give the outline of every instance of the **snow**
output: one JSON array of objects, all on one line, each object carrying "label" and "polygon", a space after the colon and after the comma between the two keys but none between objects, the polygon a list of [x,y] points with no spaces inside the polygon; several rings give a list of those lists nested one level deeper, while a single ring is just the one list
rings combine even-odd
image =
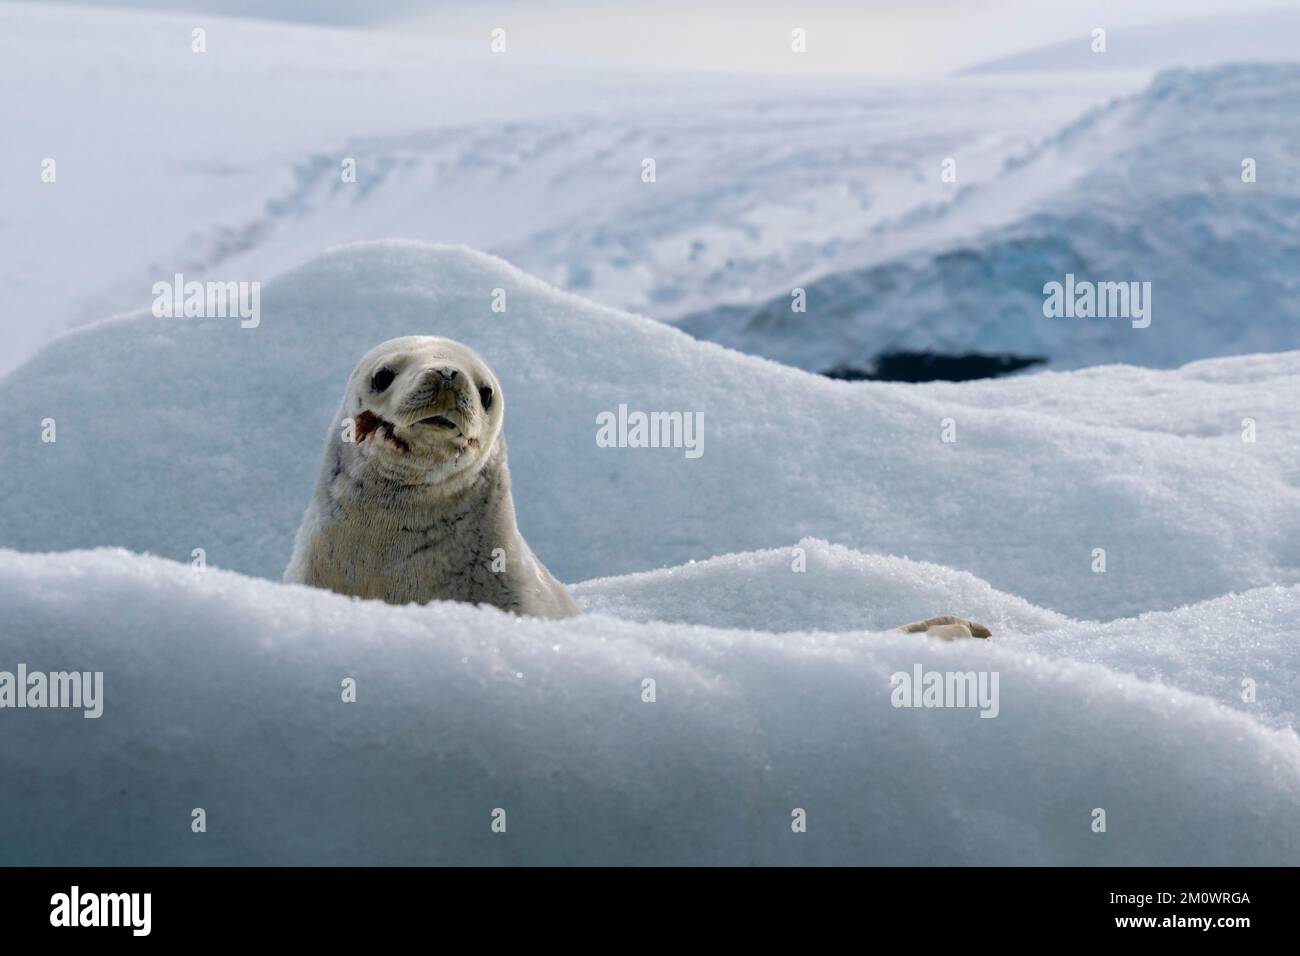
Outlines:
[{"label": "snow", "polygon": [[[1294,451],[1300,438],[1293,405],[1300,378],[1296,353],[1210,361],[1171,371],[1113,368],[966,385],[906,386],[840,383],[696,341],[662,323],[605,309],[540,283],[493,257],[463,249],[394,241],[343,246],[263,286],[261,323],[247,330],[235,319],[159,319],[147,314],[100,324],[60,339],[0,383],[0,434],[10,466],[0,473],[0,545],[30,551],[116,545],[188,562],[196,547],[217,567],[278,579],[319,468],[322,443],[349,370],[373,344],[402,334],[437,334],[463,341],[484,356],[501,379],[520,530],[559,579],[573,581],[675,565],[724,553],[787,546],[806,536],[965,570],[1038,606],[1078,617],[1106,619],[1177,606],[1255,587],[1300,582],[1300,492]],[[704,454],[690,459],[684,449],[598,448],[597,416],[622,404],[633,410],[703,413]],[[39,440],[46,418],[56,421],[57,443]],[[1106,551],[1107,573],[1092,571],[1096,548]],[[1243,418],[1255,420],[1256,442],[1243,441]],[[490,310],[497,288],[505,290],[507,312]]]},{"label": "snow", "polygon": [[[1293,734],[1184,689],[1039,651],[1040,634],[947,644],[903,634],[790,632],[781,634],[683,624],[648,624],[597,614],[552,623],[459,604],[394,607],[113,550],[37,555],[0,551],[0,660],[104,672],[104,714],[92,721],[74,712],[6,711],[21,732],[0,734],[0,845],[5,863],[76,864],[844,864],[1171,864],[1290,863],[1300,851],[1300,743]],[[994,720],[970,710],[894,708],[889,677],[919,664],[928,670],[997,672],[1001,704]],[[1281,605],[1283,594],[1250,592],[1229,608],[1216,603],[1194,610],[1207,629],[1246,641],[1237,628],[1252,603]],[[1178,633],[1129,621],[1122,626],[1138,646],[1156,641],[1178,669]],[[927,589],[928,568],[898,566],[899,593]],[[869,559],[824,551],[808,563],[809,580],[828,564]],[[1273,642],[1286,627],[1279,619],[1255,625]],[[207,832],[190,832],[192,809],[206,810]],[[807,811],[807,833],[790,830],[794,809]],[[1274,686],[1294,712],[1296,684]],[[341,701],[345,677],[356,680],[356,702]],[[506,812],[506,833],[490,830],[496,809]],[[655,702],[642,702],[642,681],[655,680]],[[1097,808],[1106,810],[1106,833],[1092,832]],[[1294,622],[1299,588],[1284,596]],[[733,570],[736,583],[748,575],[743,556]]]},{"label": "snow", "polygon": [[[0,476],[0,546],[0,634],[0,666],[104,671],[104,716],[13,710],[23,733],[0,736],[0,841],[7,863],[1286,863],[1300,848],[1300,742],[1294,734],[1300,691],[1294,633],[1300,607],[1295,401],[1300,353],[1214,359],[1169,372],[1118,366],[978,383],[920,386],[839,383],[691,339],[665,324],[593,305],[474,250],[394,241],[344,246],[266,285],[257,329],[235,321],[122,317],[62,337],[0,383],[9,466]],[[540,557],[573,587],[585,615],[567,622],[524,620],[469,606],[391,607],[273,583],[287,559],[342,381],[358,355],[378,340],[416,331],[452,336],[477,348],[501,376],[520,525]],[[597,448],[596,415],[623,402],[636,409],[704,412],[705,450]],[[924,670],[998,674],[998,714],[892,707],[890,676]],[[947,644],[883,630],[944,611],[990,624],[994,639]],[[192,808],[208,812],[208,833],[189,832]],[[808,833],[790,832],[793,809],[808,811]],[[358,702],[341,701],[343,678],[357,679]],[[57,442],[40,442],[42,419],[56,420]],[[944,417],[956,421],[957,443],[939,440]],[[507,810],[507,834],[491,832],[494,809]],[[507,312],[490,311],[494,288],[507,290]],[[1107,548],[1106,574],[1091,571],[1096,546]],[[1094,808],[1107,811],[1107,833],[1091,831]],[[1256,443],[1241,440],[1244,416],[1256,419]],[[644,679],[656,681],[656,702],[641,701]],[[215,567],[192,570],[193,548]]]},{"label": "snow", "polygon": [[1300,13],[1293,5],[1236,12],[1225,15],[1195,17],[1107,30],[1105,53],[1093,53],[1092,30],[1105,24],[1097,22],[1072,39],[1002,57],[964,69],[963,73],[1006,73],[1077,70],[1133,70],[1150,71],[1182,66],[1200,67],[1245,62],[1296,62],[1300,48]]},{"label": "snow", "polygon": [[[1287,171],[1300,145],[1297,66],[1254,64],[1164,74],[1106,69],[887,80],[737,76],[558,64],[518,46],[505,55],[451,40],[193,16],[0,4],[0,110],[12,119],[1,158],[0,279],[11,309],[0,373],[19,365],[56,331],[148,305],[152,284],[180,272],[199,280],[264,280],[307,261],[330,244],[393,237],[466,244],[498,254],[537,277],[606,305],[679,324],[693,334],[817,372],[846,362],[867,368],[882,350],[1010,351],[1047,356],[1057,369],[1112,361],[1167,368],[1207,356],[1300,348],[1295,279],[1300,195]],[[1041,287],[1070,271],[1097,281],[1148,280],[1155,287],[1153,328],[1043,318]],[[1297,18],[1285,11],[1244,20],[1274,38]],[[200,22],[208,32],[208,53],[191,53],[189,32]],[[1247,155],[1258,162],[1258,182],[1242,184],[1239,164]],[[808,289],[808,314],[789,311],[794,287]],[[59,162],[57,184],[39,180],[44,158]],[[341,182],[343,159],[357,161],[357,183]],[[641,182],[643,159],[656,159],[656,182]],[[1197,27],[1229,52],[1228,32]],[[956,183],[939,178],[948,157],[957,162]],[[1116,34],[1112,60],[1128,49]]]},{"label": "snow", "polygon": [[[1114,367],[963,385],[848,385],[693,340],[666,325],[593,305],[466,248],[382,241],[339,248],[263,287],[261,324],[129,316],[64,335],[0,383],[8,466],[0,476],[0,545],[0,589],[0,669],[104,671],[104,716],[6,710],[22,732],[0,736],[0,842],[6,862],[153,864],[488,864],[492,862],[786,862],[1163,864],[1291,861],[1300,845],[1295,624],[1300,615],[1294,401],[1300,353],[1211,360],[1174,371]],[[273,582],[287,559],[342,380],[359,354],[382,338],[419,331],[460,338],[486,356],[502,381],[520,527],[544,562],[575,586],[583,617],[548,623],[460,605],[389,607]],[[705,413],[705,453],[596,447],[595,420],[618,405]],[[923,670],[998,674],[998,711],[893,708],[891,674]],[[993,626],[994,639],[954,644],[881,630],[936,613],[959,613]],[[1245,411],[1258,419],[1256,444],[1241,441]],[[1095,545],[1109,549],[1106,575],[1090,570]],[[507,290],[507,313],[490,312],[491,289]],[[208,813],[205,835],[189,831],[192,808]],[[793,809],[807,810],[807,834],[790,831]],[[39,441],[43,418],[56,419],[57,442]],[[947,416],[957,421],[957,444],[939,441]],[[507,810],[507,834],[490,831],[494,809]],[[357,680],[356,704],[341,701],[343,678]],[[1091,831],[1094,809],[1109,814],[1106,835]],[[192,548],[217,567],[192,571]]]},{"label": "snow", "polygon": [[[804,538],[792,546],[720,556],[676,567],[590,580],[577,585],[573,593],[586,611],[633,620],[654,620],[781,633],[812,629],[829,631],[886,630],[928,615],[923,610],[950,604],[999,633],[1010,629],[1030,633],[1063,625],[1069,619],[992,588],[974,575],[937,565],[884,554],[866,554],[818,539]],[[806,569],[798,573],[792,569],[800,560]]]},{"label": "snow", "polygon": [[[763,302],[799,278],[855,265],[886,247],[893,221],[951,201],[956,189],[937,180],[941,159],[960,155],[962,184],[981,182],[1070,118],[1137,82],[1108,76],[1016,81],[1001,78],[876,81],[641,71],[546,61],[519,42],[505,55],[447,39],[251,22],[206,15],[91,10],[0,3],[0,113],[10,118],[0,162],[0,281],[11,309],[0,373],[20,364],[57,330],[146,306],[152,284],[179,271],[194,279],[268,279],[337,243],[392,237],[463,243],[500,254],[531,273],[605,304],[671,320],[725,303]],[[191,53],[191,29],[207,29],[207,53]],[[41,161],[57,160],[57,183],[40,182]],[[341,182],[341,162],[356,159],[357,183]],[[657,182],[641,182],[641,162],[657,160]]]},{"label": "snow", "polygon": [[[1202,357],[1300,349],[1299,247],[1300,183],[1290,172],[1300,145],[1300,64],[1239,64],[1195,71],[1175,69],[1156,76],[1143,90],[1116,99],[1070,122],[1006,162],[998,173],[970,184],[957,166],[961,191],[947,204],[918,209],[881,238],[877,253],[808,279],[806,313],[793,313],[789,286],[760,304],[722,304],[678,320],[691,334],[817,372],[845,363],[868,369],[881,351],[904,350],[1009,352],[1048,358],[1055,369],[1113,362],[1171,368]],[[1046,318],[1044,285],[1069,275],[1092,282],[1151,282],[1151,327],[1135,329],[1128,319]],[[1255,162],[1255,182],[1242,181],[1245,159]]]},{"label": "snow", "polygon": [[[582,609],[627,620],[658,621],[780,633],[815,630],[829,633],[888,629],[929,614],[928,609],[952,606],[995,631],[997,646],[1031,651],[1057,659],[1092,663],[1195,693],[1248,714],[1271,727],[1300,726],[1300,656],[1296,652],[1300,587],[1263,587],[1172,610],[1105,622],[1078,621],[1031,604],[968,573],[888,555],[866,554],[816,539],[803,539],[793,546],[722,556],[683,566],[582,582],[573,591]],[[1255,683],[1254,700],[1242,699],[1242,679],[1248,677]],[[805,571],[792,571],[801,558]]]},{"label": "snow", "polygon": [[[1,160],[0,277],[11,317],[0,372],[0,669],[103,671],[104,713],[0,711],[0,864],[722,863],[1257,864],[1293,862],[1300,851],[1300,446],[1295,177],[1300,69],[1261,64],[1133,77],[993,77],[881,83],[600,72],[429,41],[209,18],[210,53],[189,53],[190,17],[0,5],[0,111],[14,119]],[[499,373],[520,529],[586,613],[568,621],[531,621],[468,605],[388,606],[280,583],[347,371],[375,343],[403,334],[442,334],[472,345]],[[835,382],[806,371],[906,346],[1045,352],[1059,371],[982,382],[905,385]],[[1153,281],[1154,323],[1146,330],[1043,319],[1039,288],[1071,268],[1083,277]],[[181,270],[189,279],[262,280],[260,324],[149,315],[151,285]],[[703,454],[597,445],[597,416],[620,408],[703,415]],[[997,711],[893,707],[891,675],[915,668],[998,676]],[[891,629],[942,612],[989,624],[992,640],[944,643]],[[362,175],[352,190],[337,181],[340,157],[354,155]],[[789,313],[791,282],[808,285],[809,313]],[[937,182],[938,162],[959,157],[959,185]],[[41,157],[59,158],[57,186],[36,179]],[[691,337],[660,319],[789,365]],[[658,157],[658,182],[639,181],[642,156]],[[1259,182],[1239,181],[1242,155],[1258,160]],[[207,810],[208,832],[190,832],[193,808]],[[808,833],[791,832],[793,809],[808,811]],[[508,811],[507,833],[491,832],[493,809]]]}]

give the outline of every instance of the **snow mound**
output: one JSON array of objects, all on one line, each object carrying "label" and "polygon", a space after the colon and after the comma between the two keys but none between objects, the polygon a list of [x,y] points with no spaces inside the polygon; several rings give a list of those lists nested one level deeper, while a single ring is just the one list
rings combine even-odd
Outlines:
[{"label": "snow mound", "polygon": [[1209,697],[1274,727],[1300,728],[1300,661],[1296,640],[1300,625],[1300,586],[1254,589],[1171,611],[1103,623],[1075,622],[1033,634],[1023,642],[1043,654],[1099,664]]},{"label": "snow mound", "polygon": [[[1165,368],[1211,356],[1300,348],[1300,181],[1288,173],[1300,148],[1300,122],[1279,119],[1300,116],[1300,64],[1254,64],[1160,73],[1144,91],[1093,110],[1006,165],[1003,174],[964,188],[952,203],[913,213],[889,230],[885,254],[853,268],[834,270],[806,282],[807,314],[793,312],[788,288],[764,304],[714,307],[684,318],[678,324],[697,336],[818,372],[843,363],[869,369],[880,352],[905,350],[1009,352],[1049,358],[1054,367],[1073,368],[1111,361]],[[1081,282],[1150,282],[1151,325],[1141,329],[1124,318],[1047,318],[1043,313],[1045,283],[1064,282],[1068,273]],[[1243,160],[1254,159],[1256,182],[1243,182]]]},{"label": "snow mound", "polygon": [[[211,565],[278,580],[317,473],[323,440],[349,369],[375,343],[397,335],[438,334],[464,341],[484,355],[502,380],[515,496],[521,529],[543,561],[564,581],[644,571],[728,552],[783,547],[806,536],[968,571],[1001,590],[1074,617],[1107,618],[1175,607],[1247,588],[1300,582],[1300,426],[1294,414],[1300,354],[1208,362],[1173,372],[1119,368],[964,386],[921,387],[839,383],[696,341],[660,323],[606,309],[548,287],[494,258],[464,249],[394,241],[340,247],[263,287],[261,325],[251,330],[230,319],[161,319],[146,315],[106,322],[62,337],[0,382],[0,433],[9,466],[0,473],[0,545],[36,552],[114,545],[188,562],[200,547]],[[631,410],[703,413],[703,455],[689,459],[683,449],[597,447],[597,417],[624,404]],[[1164,424],[1145,407],[1153,395],[1176,411]],[[494,289],[505,290],[507,312],[492,312]],[[1254,420],[1257,441],[1242,441],[1244,417]],[[41,441],[47,419],[57,427],[57,442]],[[1095,417],[1099,400],[1115,411],[1103,422]],[[1097,548],[1105,551],[1106,573],[1095,573]]]},{"label": "snow mound", "polygon": [[945,609],[990,626],[998,647],[1020,649],[1064,660],[1088,662],[1207,697],[1274,727],[1300,727],[1300,654],[1295,653],[1300,586],[1259,588],[1168,611],[1103,622],[1073,620],[993,589],[988,583],[968,573],[897,557],[864,553],[808,538],[791,547],[727,555],[678,567],[583,582],[572,589],[582,610],[628,620],[700,624],[712,627],[782,632],[887,630]]},{"label": "snow mound", "polygon": [[[0,735],[0,845],[4,864],[864,864],[1282,864],[1300,854],[1300,740],[1198,696],[1089,664],[1061,661],[996,641],[949,644],[900,634],[765,633],[676,624],[641,624],[596,614],[553,623],[462,605],[393,607],[112,550],[41,555],[0,552],[0,659],[38,669],[103,671],[103,715],[88,721],[77,711],[9,710],[18,731]],[[891,674],[924,670],[998,673],[998,716],[984,720],[975,709],[895,708],[891,703]],[[924,589],[930,569],[898,567],[906,588]],[[356,702],[344,704],[340,687],[348,676],[356,680]],[[206,812],[207,832],[190,832],[195,807]],[[806,811],[807,833],[790,829],[795,808]],[[490,829],[496,809],[505,810],[506,833]],[[1106,812],[1106,833],[1091,829],[1096,808]],[[642,701],[646,679],[655,680],[655,702]]]},{"label": "snow mound", "polygon": [[995,590],[974,575],[933,564],[879,554],[867,554],[807,537],[793,547],[721,556],[683,566],[582,582],[573,592],[583,610],[631,620],[677,622],[772,632],[885,630],[939,613],[934,609],[960,608],[961,614],[1001,632],[1031,633],[1061,626],[1067,619]]}]

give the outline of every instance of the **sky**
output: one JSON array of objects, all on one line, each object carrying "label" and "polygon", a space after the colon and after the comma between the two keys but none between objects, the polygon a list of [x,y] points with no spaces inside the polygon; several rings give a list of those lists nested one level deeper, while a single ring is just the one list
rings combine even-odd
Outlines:
[{"label": "sky", "polygon": [[[1296,0],[908,0],[661,0],[636,5],[608,0],[52,0],[86,6],[198,12],[333,25],[390,29],[472,40],[486,37],[494,27],[504,27],[511,49],[530,49],[553,56],[732,71],[864,75],[936,74],[1077,36],[1086,38],[1096,26],[1111,30],[1166,20],[1297,6]],[[791,32],[796,26],[807,31],[807,54],[792,55]]]}]

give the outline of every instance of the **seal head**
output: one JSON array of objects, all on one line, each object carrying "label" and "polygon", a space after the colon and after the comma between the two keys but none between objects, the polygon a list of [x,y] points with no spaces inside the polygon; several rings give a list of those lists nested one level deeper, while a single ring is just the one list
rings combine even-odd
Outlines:
[{"label": "seal head", "polygon": [[523,614],[564,617],[578,612],[565,590],[540,563],[517,530],[511,493],[503,428],[505,404],[497,378],[483,359],[465,345],[445,338],[414,336],[386,341],[365,355],[350,374],[337,422],[327,439],[323,469],[300,530],[284,580],[397,603],[424,602],[440,599],[485,603]]}]

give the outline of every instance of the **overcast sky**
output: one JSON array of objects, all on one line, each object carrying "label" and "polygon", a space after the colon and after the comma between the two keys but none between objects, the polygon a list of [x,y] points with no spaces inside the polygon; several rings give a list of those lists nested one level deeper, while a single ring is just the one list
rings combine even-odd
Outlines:
[{"label": "overcast sky", "polygon": [[[942,73],[1014,52],[1078,36],[1086,37],[1095,26],[1111,30],[1170,19],[1296,6],[1295,0],[1038,0],[658,0],[636,4],[615,0],[54,0],[88,6],[202,12],[325,24],[422,31],[472,40],[484,38],[493,27],[505,27],[512,49],[535,49],[551,54],[715,69],[854,74]],[[790,54],[790,33],[795,26],[807,30],[808,55],[797,57]]]}]

